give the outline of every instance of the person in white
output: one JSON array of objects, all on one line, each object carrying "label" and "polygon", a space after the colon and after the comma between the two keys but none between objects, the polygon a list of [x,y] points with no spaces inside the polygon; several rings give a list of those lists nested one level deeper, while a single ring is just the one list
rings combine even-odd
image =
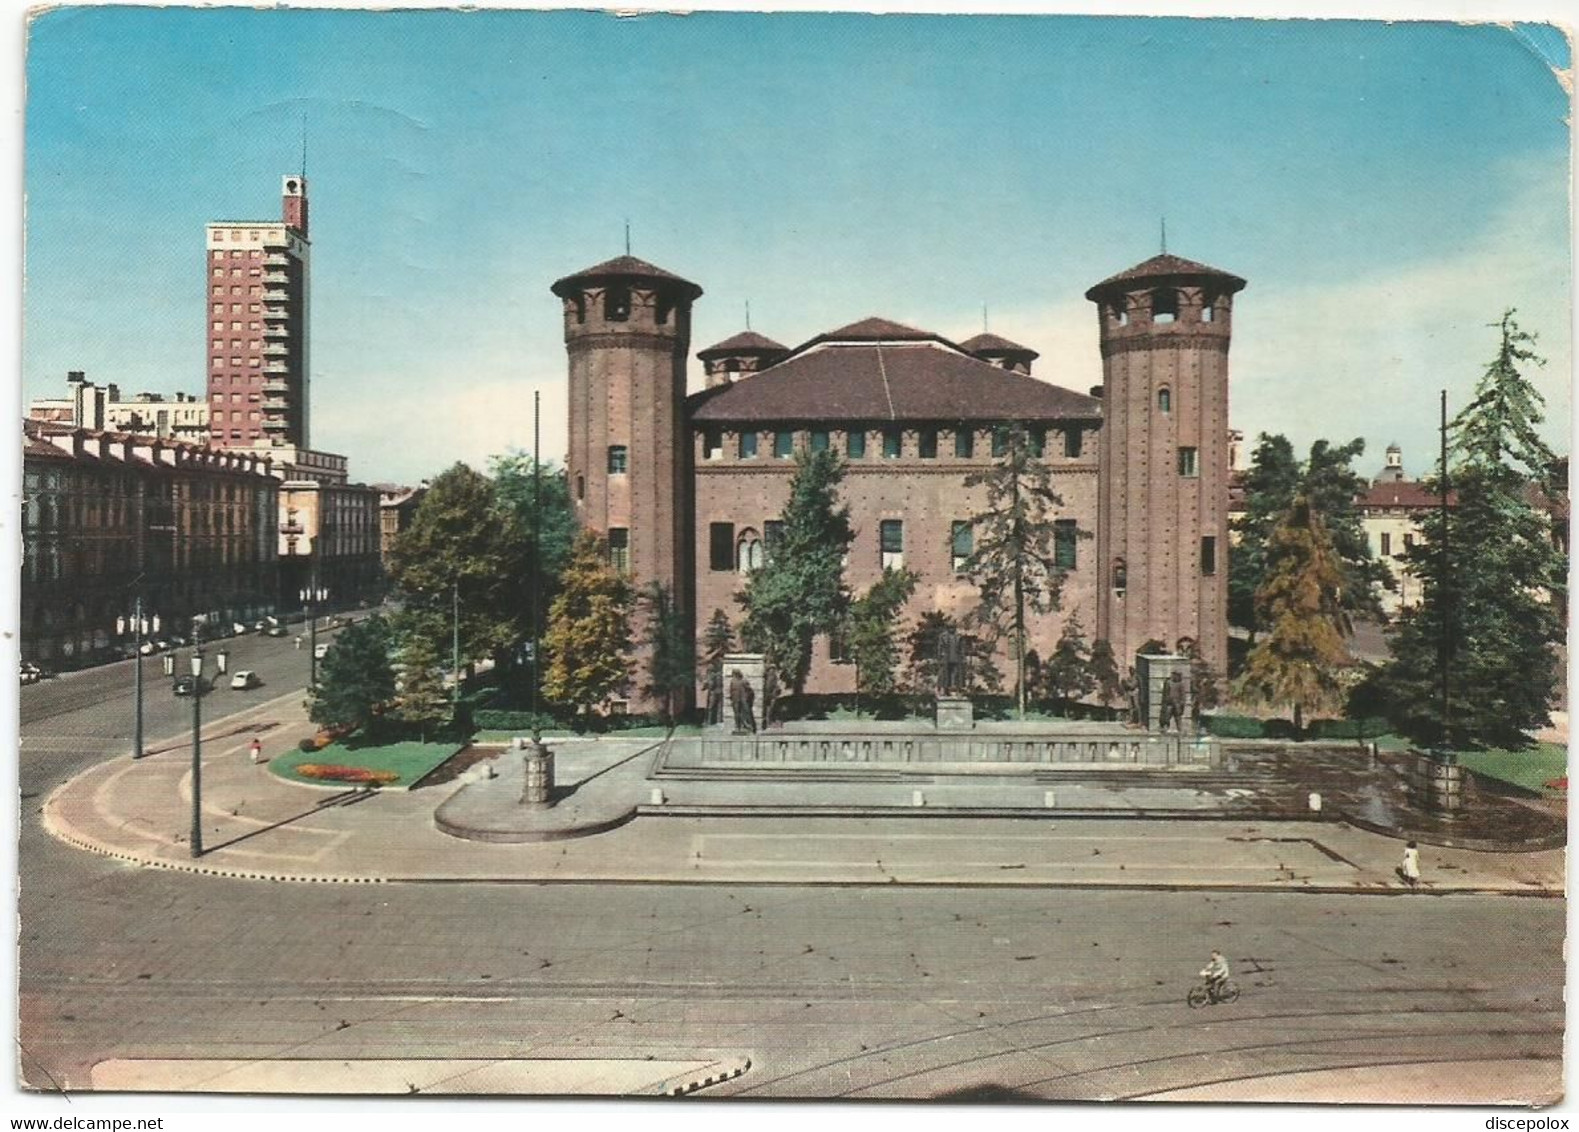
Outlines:
[{"label": "person in white", "polygon": [[1410,887],[1414,887],[1418,884],[1421,875],[1420,870],[1419,851],[1416,842],[1411,839],[1404,850],[1400,874],[1404,880]]},{"label": "person in white", "polygon": [[1200,973],[1201,977],[1206,980],[1209,991],[1214,998],[1219,995],[1230,974],[1229,966],[1221,952],[1213,949],[1208,965]]}]

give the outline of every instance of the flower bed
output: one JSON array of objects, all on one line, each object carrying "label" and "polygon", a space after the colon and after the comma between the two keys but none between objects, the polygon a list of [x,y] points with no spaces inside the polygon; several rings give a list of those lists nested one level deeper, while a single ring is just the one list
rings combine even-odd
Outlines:
[{"label": "flower bed", "polygon": [[352,784],[385,785],[399,780],[400,774],[391,770],[380,770],[367,767],[326,764],[302,763],[295,767],[295,773],[305,778],[320,780],[343,782]]}]

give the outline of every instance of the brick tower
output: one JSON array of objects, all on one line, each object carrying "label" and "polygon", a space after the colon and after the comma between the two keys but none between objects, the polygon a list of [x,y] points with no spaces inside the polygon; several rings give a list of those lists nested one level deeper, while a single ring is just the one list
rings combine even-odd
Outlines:
[{"label": "brick tower", "polygon": [[[625,571],[636,588],[655,582],[668,583],[682,609],[692,611],[694,582],[691,564],[691,455],[684,411],[692,302],[703,293],[699,286],[627,254],[557,280],[551,290],[562,300],[569,369],[567,464],[573,508],[581,526],[607,537],[612,564]],[[632,704],[638,701],[632,680]]]},{"label": "brick tower", "polygon": [[1103,373],[1104,424],[1101,438],[1097,560],[1106,574],[1098,588],[1098,633],[1110,641],[1123,667],[1147,639],[1161,640],[1172,650],[1186,637],[1196,642],[1202,655],[1221,675],[1227,664],[1227,501],[1229,471],[1228,366],[1233,295],[1245,287],[1245,280],[1205,265],[1164,253],[1093,286],[1085,295],[1098,306]]}]

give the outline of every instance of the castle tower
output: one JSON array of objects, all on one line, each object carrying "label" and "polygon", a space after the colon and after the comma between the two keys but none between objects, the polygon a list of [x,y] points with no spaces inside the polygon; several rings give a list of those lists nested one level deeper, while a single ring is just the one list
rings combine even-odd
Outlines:
[{"label": "castle tower", "polygon": [[551,289],[562,300],[569,373],[569,432],[567,465],[572,503],[580,525],[608,539],[611,560],[639,588],[656,581],[669,585],[682,608],[693,611],[691,555],[691,456],[684,412],[692,303],[703,293],[699,286],[627,254],[558,280]]},{"label": "castle tower", "polygon": [[961,349],[986,362],[1017,373],[1030,375],[1033,361],[1040,356],[1036,351],[994,334],[983,332],[959,344]]},{"label": "castle tower", "polygon": [[1085,296],[1098,306],[1103,373],[1104,423],[1100,454],[1100,494],[1096,554],[1106,574],[1098,588],[1098,626],[1125,667],[1145,642],[1156,638],[1172,649],[1188,637],[1220,675],[1227,667],[1228,438],[1228,359],[1233,295],[1245,287],[1245,280],[1205,265],[1164,253],[1093,286]]},{"label": "castle tower", "polygon": [[753,331],[747,330],[698,352],[697,357],[704,364],[705,388],[710,389],[720,385],[730,384],[771,366],[788,354],[790,349],[777,342]]}]

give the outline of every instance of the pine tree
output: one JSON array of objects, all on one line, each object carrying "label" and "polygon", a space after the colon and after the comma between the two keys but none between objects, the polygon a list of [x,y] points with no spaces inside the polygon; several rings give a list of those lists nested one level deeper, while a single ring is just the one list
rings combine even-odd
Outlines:
[{"label": "pine tree", "polygon": [[1285,436],[1261,433],[1258,437],[1249,468],[1243,476],[1244,516],[1235,520],[1233,528],[1237,538],[1230,547],[1229,576],[1229,619],[1232,624],[1250,632],[1253,641],[1256,628],[1255,594],[1261,583],[1265,567],[1266,547],[1272,531],[1287,511],[1298,489],[1301,472],[1291,444]]},{"label": "pine tree", "polygon": [[649,584],[643,595],[646,612],[643,640],[648,649],[647,678],[643,688],[644,694],[660,703],[665,725],[672,729],[677,721],[681,705],[694,682],[696,659],[694,645],[687,630],[688,620],[684,611],[676,604],[671,587],[661,581]]},{"label": "pine tree", "polygon": [[450,716],[452,703],[440,675],[442,661],[429,633],[407,633],[400,649],[400,687],[396,695],[395,714],[402,722],[417,729],[423,741]]},{"label": "pine tree", "polygon": [[702,644],[702,661],[705,671],[710,673],[715,667],[722,664],[724,656],[734,649],[735,643],[735,634],[727,616],[722,609],[715,609],[705,629]]},{"label": "pine tree", "polygon": [[549,658],[544,686],[547,697],[589,713],[625,689],[629,682],[629,657],[632,642],[631,621],[632,596],[628,582],[609,565],[606,542],[592,532],[579,535],[562,578],[560,592],[553,602],[544,646]]},{"label": "pine tree", "polygon": [[857,713],[861,695],[876,697],[892,694],[897,688],[896,670],[899,657],[895,634],[900,612],[913,594],[918,577],[909,570],[885,569],[881,578],[872,585],[865,594],[851,603],[848,621],[847,641],[850,655],[856,667]]},{"label": "pine tree", "polygon": [[[1552,472],[1555,461],[1538,434],[1543,399],[1520,373],[1520,366],[1545,364],[1532,350],[1534,338],[1519,328],[1510,309],[1501,319],[1499,351],[1476,387],[1476,397],[1451,423],[1450,508],[1431,512],[1422,523],[1423,538],[1404,557],[1422,583],[1423,603],[1399,622],[1391,640],[1393,659],[1377,677],[1393,726],[1418,744],[1456,748],[1528,746],[1530,732],[1549,722],[1549,707],[1560,676],[1555,648],[1565,639],[1561,609],[1566,597],[1567,558],[1554,546],[1550,520],[1530,502],[1533,488],[1553,498],[1563,490]],[[1446,674],[1447,714],[1443,715],[1444,670]]]},{"label": "pine tree", "polygon": [[1305,710],[1336,707],[1342,692],[1340,674],[1352,663],[1344,641],[1350,627],[1339,597],[1344,578],[1342,567],[1318,512],[1301,493],[1268,540],[1266,574],[1256,596],[1256,619],[1266,632],[1249,654],[1239,685],[1247,696],[1272,705],[1291,705],[1296,730],[1302,729]]},{"label": "pine tree", "polygon": [[1107,711],[1110,720],[1113,707],[1122,697],[1122,678],[1111,643],[1105,639],[1097,639],[1092,645],[1089,667],[1095,687],[1094,691],[1098,700]]},{"label": "pine tree", "polygon": [[327,726],[367,729],[394,695],[394,673],[389,657],[389,628],[384,619],[376,615],[344,629],[318,665],[319,685],[309,693],[308,712],[310,721]]},{"label": "pine tree", "polygon": [[[790,497],[781,516],[782,530],[769,552],[765,563],[749,575],[744,591],[736,596],[746,613],[740,636],[748,647],[764,653],[769,667],[777,674],[777,692],[802,693],[809,670],[812,644],[816,634],[833,632],[844,624],[851,598],[843,578],[843,561],[854,536],[847,508],[837,504],[837,488],[843,477],[843,466],[833,452],[798,453],[797,468],[790,486]],[[763,725],[773,718],[773,704],[760,705]]]},{"label": "pine tree", "polygon": [[1071,616],[1065,623],[1053,652],[1043,667],[1042,682],[1061,716],[1068,716],[1074,703],[1095,690],[1097,686],[1091,667],[1092,654],[1077,617]]},{"label": "pine tree", "polygon": [[991,649],[976,636],[965,631],[956,619],[942,611],[931,610],[922,614],[906,641],[908,656],[905,685],[908,692],[922,699],[932,696],[937,688],[941,667],[938,655],[939,640],[946,631],[953,631],[959,640],[964,670],[964,686],[966,690],[997,693],[1002,687],[1002,675],[992,662]]},{"label": "pine tree", "polygon": [[1028,615],[1045,614],[1058,608],[1064,576],[1054,554],[1054,512],[1063,502],[1052,489],[1049,470],[1024,427],[1017,423],[1003,428],[1002,454],[995,465],[966,477],[965,486],[986,486],[987,508],[970,519],[974,547],[962,570],[979,589],[979,602],[972,616],[974,623],[990,631],[998,639],[1008,636],[1016,666],[1016,700],[1019,714],[1023,717],[1026,700],[1026,628]]}]

